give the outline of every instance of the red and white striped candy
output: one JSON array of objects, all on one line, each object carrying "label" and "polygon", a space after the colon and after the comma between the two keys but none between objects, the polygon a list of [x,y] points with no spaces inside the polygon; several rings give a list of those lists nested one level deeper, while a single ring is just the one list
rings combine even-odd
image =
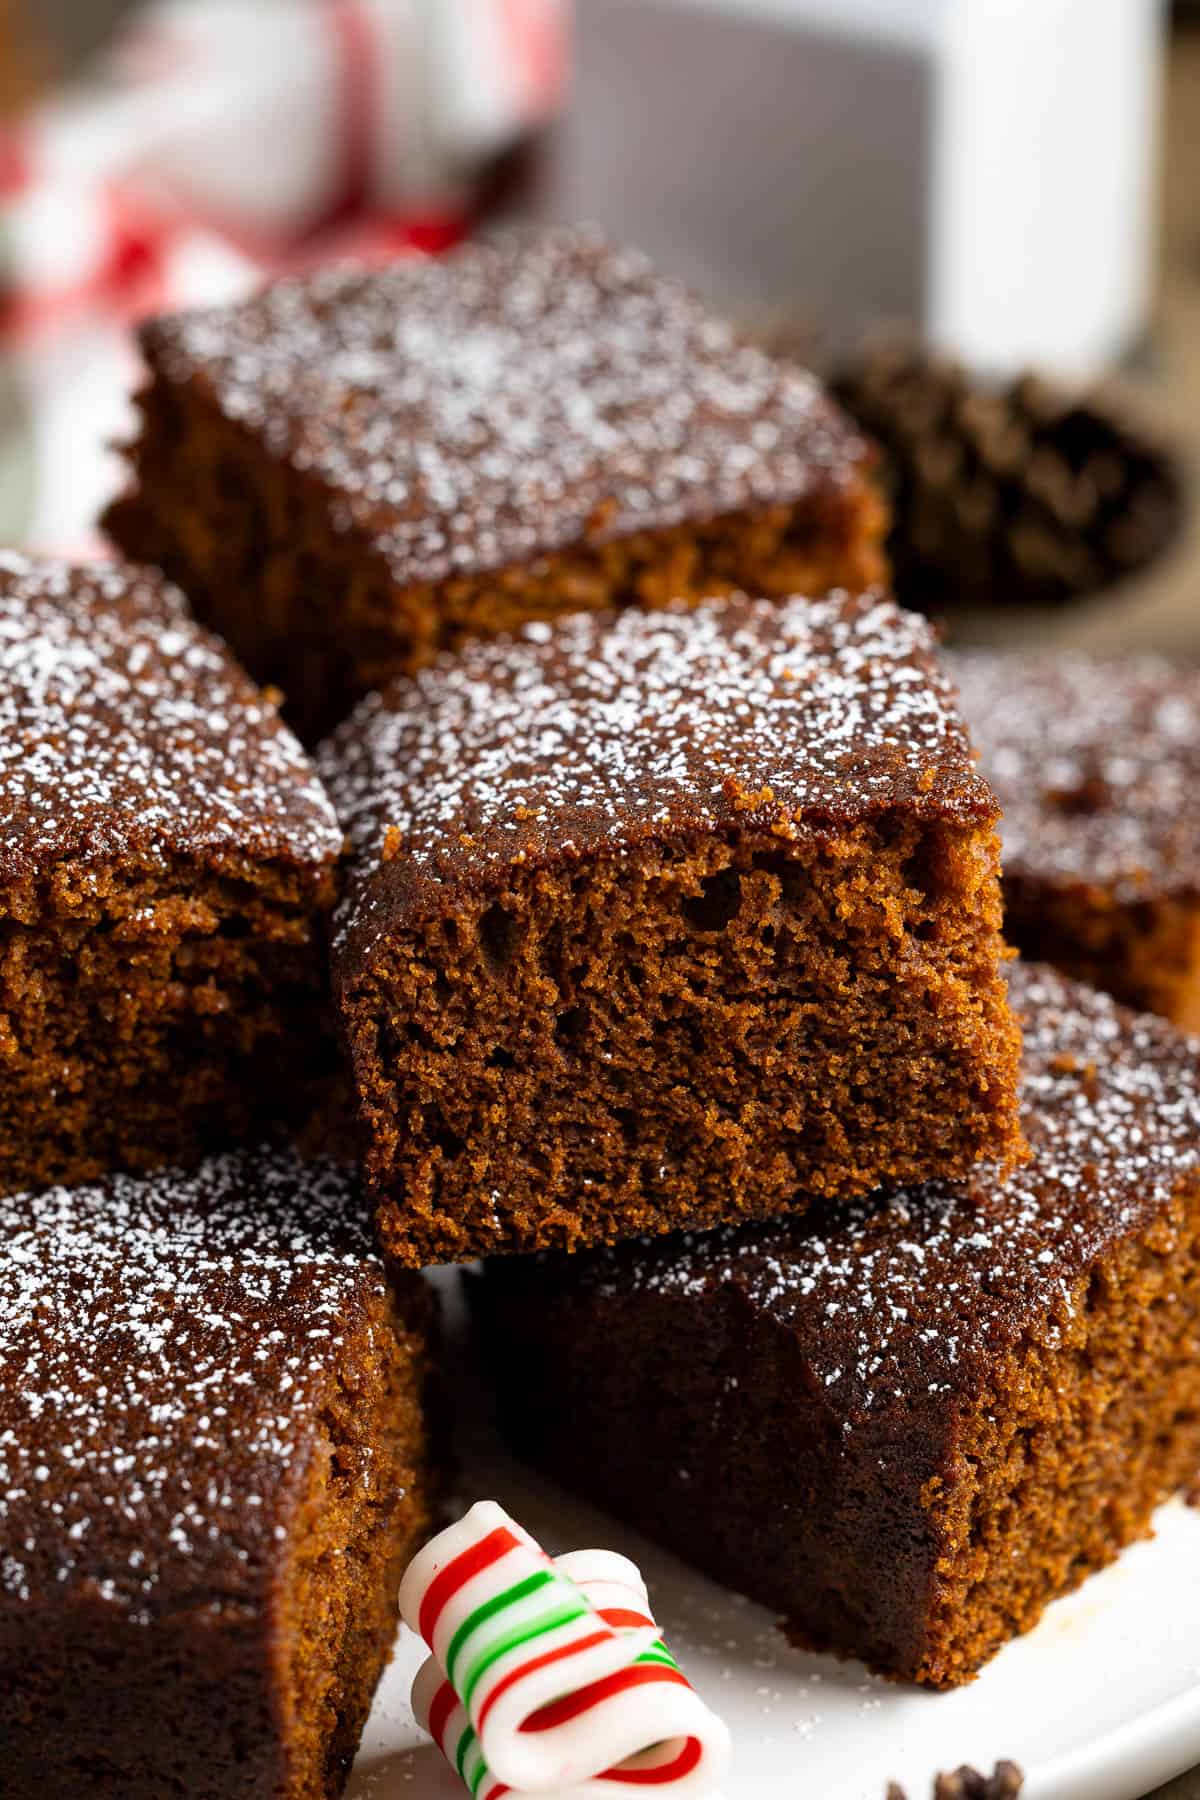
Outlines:
[{"label": "red and white striped candy", "polygon": [[628,1559],[603,1551],[584,1551],[553,1561],[496,1503],[482,1502],[424,1549],[408,1570],[401,1588],[401,1613],[434,1652],[414,1682],[413,1709],[477,1800],[553,1793],[560,1800],[627,1800],[644,1788],[676,1797],[712,1795],[730,1754],[729,1733],[685,1680],[659,1637],[639,1571]]}]

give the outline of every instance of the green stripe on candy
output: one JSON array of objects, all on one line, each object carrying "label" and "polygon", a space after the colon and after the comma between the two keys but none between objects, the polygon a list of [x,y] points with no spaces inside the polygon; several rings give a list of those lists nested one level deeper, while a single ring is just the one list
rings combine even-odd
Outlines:
[{"label": "green stripe on candy", "polygon": [[516,1627],[478,1657],[468,1673],[461,1695],[465,1707],[469,1710],[473,1695],[483,1677],[494,1664],[509,1652],[587,1616],[588,1608],[582,1605],[566,1607],[526,1626]]},{"label": "green stripe on candy", "polygon": [[472,1795],[477,1796],[481,1787],[488,1780],[490,1773],[488,1766],[484,1759],[481,1746],[477,1742],[472,1749],[472,1756],[475,1766],[472,1773],[463,1776]]},{"label": "green stripe on candy", "polygon": [[542,1570],[515,1584],[481,1605],[472,1612],[454,1635],[448,1648],[445,1665],[446,1674],[452,1685],[461,1693],[455,1678],[455,1664],[466,1642],[476,1629],[492,1617],[555,1581],[555,1576],[552,1570]]},{"label": "green stripe on candy", "polygon": [[[453,1760],[460,1778],[472,1794],[477,1796],[484,1783],[491,1775],[473,1727],[468,1723],[461,1734]],[[469,1762],[475,1765],[468,1774]]]},{"label": "green stripe on candy", "polygon": [[455,1758],[455,1766],[460,1777],[466,1784],[466,1777],[464,1773],[465,1761],[471,1747],[476,1742],[476,1734],[473,1727],[468,1723],[459,1740]]}]

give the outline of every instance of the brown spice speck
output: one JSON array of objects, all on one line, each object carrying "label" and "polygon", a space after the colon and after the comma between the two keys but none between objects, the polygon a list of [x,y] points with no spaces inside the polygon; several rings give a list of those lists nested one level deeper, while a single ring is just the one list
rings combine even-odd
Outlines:
[{"label": "brown spice speck", "polygon": [[[1019,1766],[1012,1761],[1002,1760],[996,1764],[991,1776],[986,1776],[966,1764],[952,1772],[943,1772],[936,1777],[932,1800],[1016,1800],[1023,1790],[1025,1777]],[[889,1782],[885,1800],[907,1800],[905,1790],[894,1782]]]}]

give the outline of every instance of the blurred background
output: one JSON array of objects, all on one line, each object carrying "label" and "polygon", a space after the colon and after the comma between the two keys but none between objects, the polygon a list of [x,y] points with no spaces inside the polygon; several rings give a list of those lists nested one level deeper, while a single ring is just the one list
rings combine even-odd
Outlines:
[{"label": "blurred background", "polygon": [[501,219],[593,218],[699,288],[762,341],[816,366],[879,441],[901,521],[892,548],[901,596],[943,618],[951,636],[1071,641],[1104,650],[1149,646],[1200,659],[1200,537],[1194,496],[1200,463],[1200,8],[1148,0],[574,0],[0,0],[0,540],[85,553],[98,547],[92,521],[120,477],[113,455],[139,373],[130,328],[146,312],[233,298],[273,275],[331,259],[435,254]]},{"label": "blurred background", "polygon": [[[817,366],[879,442],[899,521],[891,548],[902,598],[941,616],[951,637],[1077,643],[1106,653],[1151,647],[1200,662],[1200,7],[1155,0],[574,0],[27,0],[0,0],[0,541],[87,555],[99,548],[93,520],[121,479],[115,455],[139,373],[131,327],[147,312],[234,299],[269,277],[332,259],[435,255],[500,220],[593,218],[693,283],[767,345]],[[1200,1800],[1196,1776],[1170,1792]]]}]

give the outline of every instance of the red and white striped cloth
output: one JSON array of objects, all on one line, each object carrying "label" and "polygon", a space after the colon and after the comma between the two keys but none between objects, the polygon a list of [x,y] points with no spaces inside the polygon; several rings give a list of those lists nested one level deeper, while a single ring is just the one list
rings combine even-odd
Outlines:
[{"label": "red and white striped cloth", "polygon": [[18,124],[0,130],[0,357],[15,371],[32,440],[35,503],[26,538],[60,547],[79,542],[120,475],[104,443],[121,433],[136,368],[128,326],[151,311],[236,299],[268,276],[343,256],[370,260],[443,248],[463,234],[472,220],[474,176],[490,159],[552,115],[565,91],[568,0],[164,0],[138,13],[86,83],[54,97]]}]

